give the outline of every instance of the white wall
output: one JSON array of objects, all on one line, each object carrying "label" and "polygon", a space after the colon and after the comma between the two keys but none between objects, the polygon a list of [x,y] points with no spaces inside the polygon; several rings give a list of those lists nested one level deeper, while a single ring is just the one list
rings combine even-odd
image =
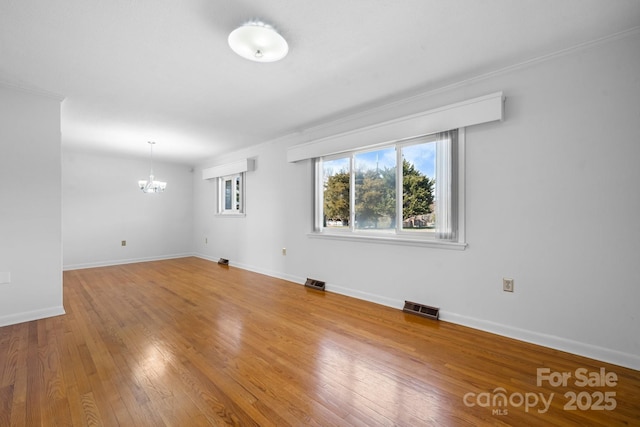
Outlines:
[{"label": "white wall", "polygon": [[[627,366],[640,370],[640,318],[637,307],[640,296],[640,232],[638,183],[640,179],[640,36],[637,32],[624,38],[614,39],[482,77],[276,141],[268,142],[203,163],[194,175],[195,206],[194,219],[195,252],[208,259],[229,258],[234,265],[302,283],[307,276],[327,281],[327,289],[400,308],[406,299],[440,307],[443,319]],[[308,238],[312,223],[312,168],[310,162],[286,163],[286,149],[290,145],[418,111],[426,110],[501,90],[506,94],[506,121],[472,127],[467,130],[466,223],[468,249],[458,251]],[[201,169],[245,157],[256,157],[256,170],[247,174],[247,218],[215,218],[215,184],[201,179]],[[502,276],[515,278],[515,293],[502,292]],[[287,247],[288,255],[281,256],[281,247]]]},{"label": "white wall", "polygon": [[60,98],[53,96],[0,85],[0,273],[10,273],[10,283],[0,284],[0,326],[63,314],[62,293],[61,204],[60,123]]},{"label": "white wall", "polygon": [[[71,269],[184,256],[192,253],[193,185],[191,166],[153,161],[156,179],[168,182],[166,192],[157,194],[143,194],[137,185],[138,180],[149,178],[150,159],[138,159],[70,151],[65,150],[63,154],[63,251],[64,269]],[[121,246],[121,240],[126,240],[126,246]]]}]

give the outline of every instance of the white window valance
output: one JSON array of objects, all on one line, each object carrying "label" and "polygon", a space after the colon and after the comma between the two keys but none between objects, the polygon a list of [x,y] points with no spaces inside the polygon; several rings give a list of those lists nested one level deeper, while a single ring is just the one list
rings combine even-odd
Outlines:
[{"label": "white window valance", "polygon": [[254,168],[254,159],[243,159],[243,160],[212,167],[202,170],[202,177],[204,180],[217,178],[249,171],[252,171]]},{"label": "white window valance", "polygon": [[502,91],[408,116],[357,129],[290,147],[287,152],[287,162],[293,162],[356,150],[366,149],[396,141],[479,124],[502,120],[504,112],[504,97]]}]

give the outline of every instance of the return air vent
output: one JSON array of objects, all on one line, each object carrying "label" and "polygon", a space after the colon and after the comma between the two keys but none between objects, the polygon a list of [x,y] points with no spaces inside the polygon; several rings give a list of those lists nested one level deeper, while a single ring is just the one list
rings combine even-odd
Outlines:
[{"label": "return air vent", "polygon": [[433,307],[412,302],[406,300],[403,310],[405,312],[416,314],[425,317],[436,320],[438,320],[439,314],[439,308]]},{"label": "return air vent", "polygon": [[229,260],[224,258],[220,258],[218,262],[218,264],[226,266],[230,265],[229,264]]},{"label": "return air vent", "polygon": [[309,287],[310,288],[324,291],[325,289],[325,283],[326,282],[308,278],[307,279],[305,283],[305,287]]}]

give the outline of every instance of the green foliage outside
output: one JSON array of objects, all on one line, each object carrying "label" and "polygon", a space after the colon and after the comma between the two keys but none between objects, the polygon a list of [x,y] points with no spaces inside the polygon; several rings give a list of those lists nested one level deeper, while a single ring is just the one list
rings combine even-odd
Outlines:
[{"label": "green foliage outside", "polygon": [[344,225],[348,225],[350,214],[349,202],[350,180],[348,171],[342,171],[329,177],[325,184],[324,193],[324,212],[325,220],[328,219],[332,221],[339,221]]},{"label": "green foliage outside", "polygon": [[432,208],[434,201],[434,194],[435,180],[424,175],[415,169],[414,165],[405,160],[403,162],[403,221],[413,217],[432,213]]},{"label": "green foliage outside", "polygon": [[[396,212],[396,173],[395,168],[386,168],[382,170],[375,170],[357,171],[355,175],[355,207],[357,228],[395,228]],[[432,214],[434,199],[434,188],[435,180],[428,177],[416,169],[413,165],[404,159],[403,164],[403,200],[402,198],[404,228],[423,228],[427,222],[425,218]],[[349,203],[350,177],[348,171],[342,171],[330,176],[327,180],[324,187],[324,213],[326,220],[339,222],[344,226],[348,225],[350,214]]]},{"label": "green foliage outside", "polygon": [[356,228],[391,228],[395,227],[395,216],[396,212],[395,191],[396,172],[395,168],[386,168],[382,170],[367,170],[364,172],[356,171],[355,198]]}]

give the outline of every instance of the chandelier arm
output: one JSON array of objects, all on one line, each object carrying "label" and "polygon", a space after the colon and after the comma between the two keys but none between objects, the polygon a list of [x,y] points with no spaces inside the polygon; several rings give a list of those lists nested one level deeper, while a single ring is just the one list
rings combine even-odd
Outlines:
[{"label": "chandelier arm", "polygon": [[166,182],[155,181],[153,171],[153,145],[156,143],[153,141],[147,141],[150,145],[150,172],[149,179],[146,181],[140,180],[138,183],[140,189],[145,193],[155,193],[164,192],[166,186]]}]

